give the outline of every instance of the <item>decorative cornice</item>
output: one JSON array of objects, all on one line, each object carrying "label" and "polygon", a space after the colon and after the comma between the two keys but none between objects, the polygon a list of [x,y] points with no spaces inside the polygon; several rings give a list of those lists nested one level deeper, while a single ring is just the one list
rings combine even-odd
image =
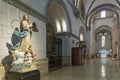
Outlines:
[{"label": "decorative cornice", "polygon": [[55,35],[58,36],[66,36],[71,37],[71,36],[79,40],[79,37],[73,34],[74,33],[62,32],[64,33],[59,33]]},{"label": "decorative cornice", "polygon": [[80,38],[72,33],[72,37],[73,37],[79,40]]},{"label": "decorative cornice", "polygon": [[35,10],[22,2],[19,0],[1,0],[3,1],[14,6],[19,9],[35,17],[40,20],[45,21],[43,22],[47,22],[47,18],[40,13]]},{"label": "decorative cornice", "polygon": [[94,19],[95,21],[100,20],[111,18],[115,17],[112,15],[110,16],[108,16],[104,18],[99,18],[101,17],[97,18]]}]

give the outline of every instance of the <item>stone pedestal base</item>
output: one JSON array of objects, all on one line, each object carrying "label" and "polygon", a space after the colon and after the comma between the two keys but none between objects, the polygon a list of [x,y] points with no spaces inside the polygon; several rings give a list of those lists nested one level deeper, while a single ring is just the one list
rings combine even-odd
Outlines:
[{"label": "stone pedestal base", "polygon": [[31,71],[22,73],[12,72],[7,72],[6,74],[7,80],[40,80],[40,71],[38,70],[35,70]]}]

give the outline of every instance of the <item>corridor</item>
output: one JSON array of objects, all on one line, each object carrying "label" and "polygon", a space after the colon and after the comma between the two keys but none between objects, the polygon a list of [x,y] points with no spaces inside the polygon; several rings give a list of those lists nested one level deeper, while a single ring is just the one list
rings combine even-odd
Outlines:
[{"label": "corridor", "polygon": [[120,80],[120,61],[118,61],[107,59],[94,59],[92,60],[91,60],[84,65],[78,66],[72,66],[64,67],[61,69],[51,72],[46,76],[42,77],[41,80]]}]

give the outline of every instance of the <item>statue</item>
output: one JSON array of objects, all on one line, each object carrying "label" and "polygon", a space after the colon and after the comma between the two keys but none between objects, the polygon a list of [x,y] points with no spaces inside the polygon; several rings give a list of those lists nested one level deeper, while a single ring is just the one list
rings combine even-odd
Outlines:
[{"label": "statue", "polygon": [[32,35],[32,31],[38,32],[38,30],[35,22],[31,23],[30,23],[27,15],[25,15],[24,14],[23,19],[20,24],[20,31],[14,31],[14,33],[12,33],[20,38],[22,39],[15,45],[13,46],[9,49],[9,52],[12,58],[12,61],[11,66],[12,66],[10,70],[11,71],[24,72],[35,69],[37,68],[35,67],[33,61],[35,60],[36,56],[36,55],[30,43],[30,39]]}]

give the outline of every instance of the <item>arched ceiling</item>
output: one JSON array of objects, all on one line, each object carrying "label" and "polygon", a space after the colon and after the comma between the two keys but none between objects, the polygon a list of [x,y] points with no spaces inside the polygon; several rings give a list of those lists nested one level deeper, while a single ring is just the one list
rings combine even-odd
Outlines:
[{"label": "arched ceiling", "polygon": [[[87,15],[86,16],[86,22],[85,20],[86,24],[86,27],[90,29],[88,30],[94,29],[90,27],[94,27],[95,29],[93,30],[97,30],[96,29],[100,27],[98,26],[106,25],[110,26],[111,29],[115,27],[119,27],[118,25],[120,20],[119,16],[120,12],[120,0],[85,0],[85,1],[83,0],[85,5],[85,10]],[[101,11],[105,11],[106,12],[106,16],[105,18],[101,18]],[[106,29],[102,28],[104,29],[101,30],[97,32],[102,32],[106,31]],[[109,32],[109,30],[107,30],[107,31]]]},{"label": "arched ceiling", "polygon": [[54,28],[56,31],[56,33],[65,32],[69,32],[68,23],[68,19],[64,9],[63,6],[62,7],[59,3],[55,2],[52,2],[49,7],[48,10],[48,16],[49,20],[54,27]]},{"label": "arched ceiling", "polygon": [[117,2],[120,2],[120,0],[85,0],[84,2],[86,6],[85,7],[86,13],[88,13],[92,11],[92,10],[98,6],[105,4],[113,4],[117,6],[118,7],[120,7],[119,3]]}]

